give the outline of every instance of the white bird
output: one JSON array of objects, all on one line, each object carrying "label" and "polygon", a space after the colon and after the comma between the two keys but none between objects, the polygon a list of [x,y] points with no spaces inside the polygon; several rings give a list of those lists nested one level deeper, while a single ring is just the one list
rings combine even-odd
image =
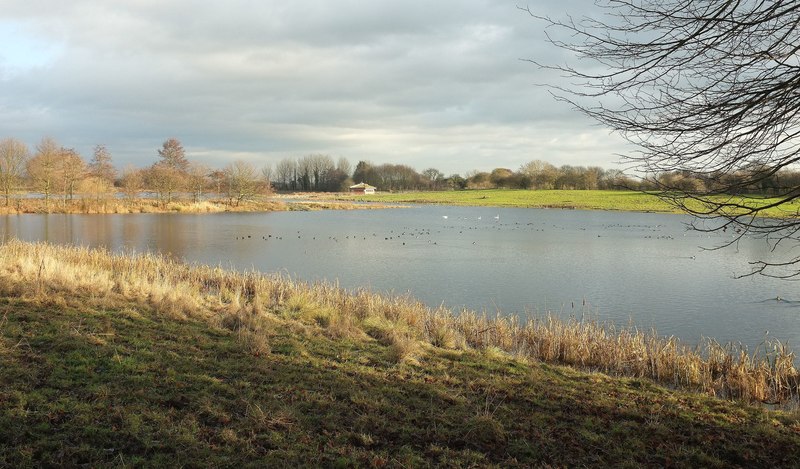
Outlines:
[{"label": "white bird", "polygon": [[499,220],[500,216],[499,214],[495,216],[494,219],[495,219]]},{"label": "white bird", "polygon": [[445,215],[441,217],[444,219],[447,219],[448,217],[449,216]]}]

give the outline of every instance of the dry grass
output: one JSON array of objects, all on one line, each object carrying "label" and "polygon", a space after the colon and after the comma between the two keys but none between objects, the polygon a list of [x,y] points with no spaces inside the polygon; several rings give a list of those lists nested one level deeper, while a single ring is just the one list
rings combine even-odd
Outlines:
[{"label": "dry grass", "polygon": [[334,210],[363,210],[378,209],[401,208],[406,206],[398,204],[386,204],[374,202],[368,203],[355,203],[327,200],[329,201],[307,201],[287,202],[288,210],[299,211]]},{"label": "dry grass", "polygon": [[384,296],[361,290],[350,292],[328,284],[308,285],[282,277],[250,273],[243,274],[205,266],[191,266],[154,254],[113,255],[106,251],[12,241],[0,246],[0,294],[39,298],[53,303],[79,297],[84,304],[105,307],[121,299],[138,302],[173,318],[200,318],[236,332],[254,355],[268,355],[270,333],[276,321],[295,323],[297,330],[317,329],[333,337],[344,337],[354,340],[376,340],[388,346],[388,359],[394,362],[413,362],[422,358],[426,347],[481,350],[491,355],[506,354],[520,358],[562,364],[618,375],[651,379],[662,384],[690,389],[730,399],[776,403],[798,400],[800,375],[794,365],[795,355],[778,342],[768,344],[751,354],[734,345],[721,345],[709,339],[697,347],[687,347],[675,338],[661,338],[654,332],[643,332],[588,320],[561,321],[551,316],[523,323],[513,317],[491,317],[467,311],[455,314],[443,308],[430,309],[410,297]]},{"label": "dry grass", "polygon": [[267,200],[246,201],[238,205],[232,205],[223,200],[207,200],[196,202],[189,200],[178,199],[167,203],[154,198],[107,198],[103,199],[85,198],[78,198],[64,202],[60,199],[51,199],[48,204],[42,198],[19,198],[11,201],[9,205],[0,205],[0,214],[47,213],[92,214],[166,213],[210,213],[223,212],[280,211],[289,210],[288,206],[282,202]]},{"label": "dry grass", "polygon": [[285,197],[276,197],[268,196],[233,204],[225,199],[195,201],[183,198],[175,199],[168,203],[156,198],[141,197],[131,198],[118,198],[112,197],[97,199],[88,197],[65,201],[59,198],[51,198],[48,204],[41,198],[14,198],[9,205],[0,204],[0,214],[49,213],[88,214],[174,213],[203,213],[281,211],[344,210],[379,209],[400,207],[400,205],[394,205],[374,203],[367,204],[337,201],[290,201]]}]

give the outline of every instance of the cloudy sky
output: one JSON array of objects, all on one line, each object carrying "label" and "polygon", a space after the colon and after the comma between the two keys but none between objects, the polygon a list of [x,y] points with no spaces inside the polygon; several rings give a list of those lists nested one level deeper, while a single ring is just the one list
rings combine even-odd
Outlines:
[{"label": "cloudy sky", "polygon": [[[46,135],[90,158],[93,146],[102,142],[112,151],[116,165],[151,165],[163,140],[175,136],[183,142],[190,159],[219,168],[234,159],[273,164],[281,158],[319,152],[348,158],[354,165],[358,160],[407,164],[419,170],[434,166],[447,174],[504,167],[514,169],[534,158],[558,164],[614,166],[622,141],[550,97],[538,84],[552,80],[523,58],[563,63],[562,53],[545,43],[541,24],[516,8],[516,0],[369,1],[343,0],[201,2],[185,0],[0,0],[0,138],[15,137],[33,146]],[[532,0],[527,5],[535,12],[560,16],[589,2]]]}]

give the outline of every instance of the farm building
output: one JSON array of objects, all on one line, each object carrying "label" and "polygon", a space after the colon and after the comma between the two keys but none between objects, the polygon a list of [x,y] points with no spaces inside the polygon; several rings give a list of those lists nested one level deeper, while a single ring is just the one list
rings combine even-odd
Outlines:
[{"label": "farm building", "polygon": [[350,192],[356,194],[374,194],[376,187],[370,185],[362,182],[362,183],[350,186]]}]

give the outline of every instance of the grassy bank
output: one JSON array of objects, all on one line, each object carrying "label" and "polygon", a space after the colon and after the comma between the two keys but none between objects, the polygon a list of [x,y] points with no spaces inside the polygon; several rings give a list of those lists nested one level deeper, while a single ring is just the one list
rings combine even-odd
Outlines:
[{"label": "grassy bank", "polygon": [[[673,206],[665,202],[654,195],[631,191],[573,190],[519,190],[493,189],[491,190],[475,190],[451,191],[395,193],[383,193],[367,196],[341,196],[346,200],[364,200],[391,203],[411,203],[526,208],[547,208],[593,210],[611,210],[672,213],[682,213]],[[770,211],[763,216],[796,216],[800,207],[800,203],[788,204],[783,208]],[[759,203],[768,204],[775,199],[764,199]]]},{"label": "grassy bank", "polygon": [[[12,242],[0,249],[0,467],[33,465],[152,466],[168,465],[349,466],[564,466],[791,466],[800,456],[800,425],[795,415],[748,405],[753,399],[780,400],[797,395],[797,373],[791,365],[792,356],[779,348],[771,356],[753,359],[708,343],[705,356],[668,340],[591,323],[565,323],[546,319],[532,324],[429,309],[410,299],[343,291],[327,285],[307,285],[280,278],[183,265],[157,256],[113,256],[101,251]],[[627,377],[619,378],[560,366],[563,362]],[[643,377],[696,391],[668,390]],[[735,401],[713,398],[709,394],[739,398]]]}]

